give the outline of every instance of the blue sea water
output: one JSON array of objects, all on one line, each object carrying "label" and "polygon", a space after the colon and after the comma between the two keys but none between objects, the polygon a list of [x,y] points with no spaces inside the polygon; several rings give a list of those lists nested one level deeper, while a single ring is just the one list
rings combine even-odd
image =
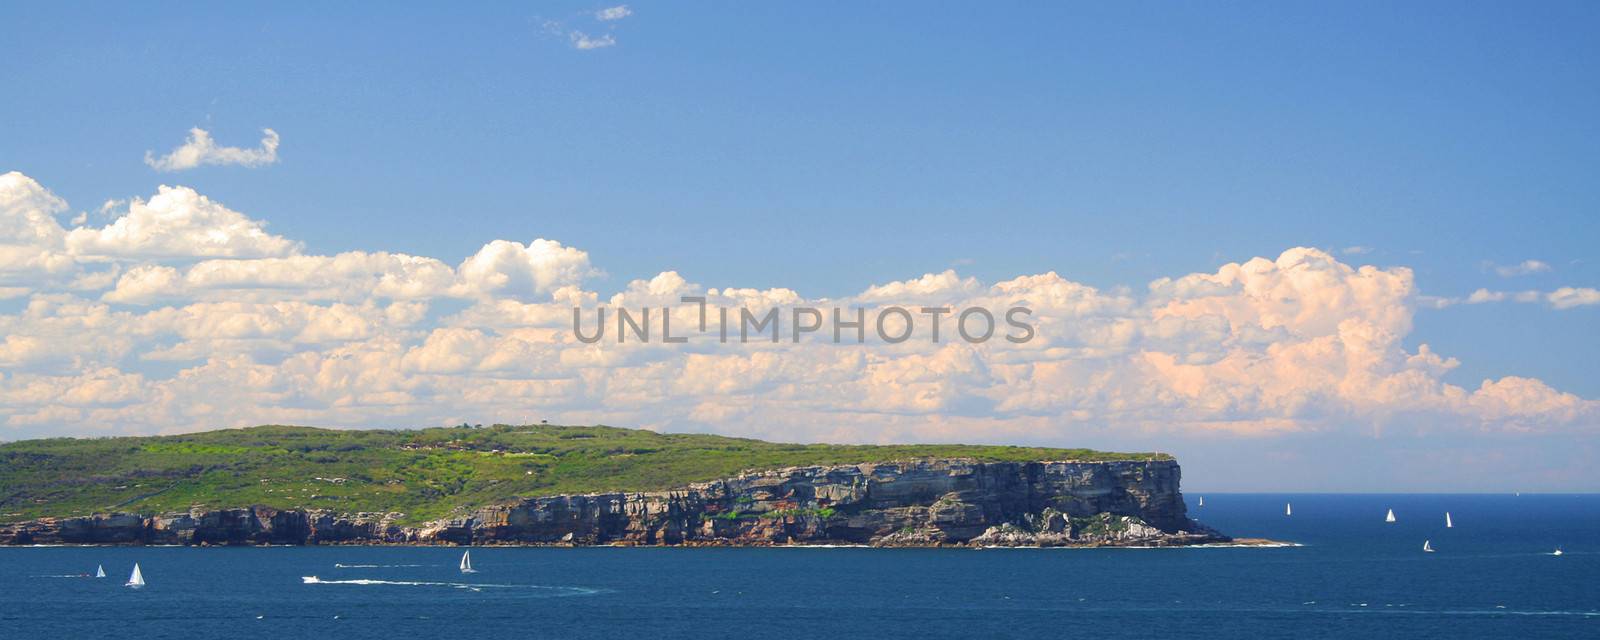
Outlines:
[{"label": "blue sea water", "polygon": [[[1191,514],[1232,535],[1273,538],[1302,544],[1289,548],[885,550],[855,548],[699,549],[647,548],[475,548],[473,575],[456,570],[461,549],[433,547],[182,548],[46,547],[0,549],[0,638],[205,637],[238,636],[372,638],[452,637],[585,638],[1091,638],[1210,637],[1271,638],[1415,638],[1600,637],[1600,495],[1207,495],[1204,508],[1189,494]],[[135,561],[148,583],[142,590],[122,587]],[[110,578],[88,578],[102,564]],[[1422,553],[1423,540],[1431,540],[1437,553]],[[1382,522],[1391,507],[1399,522]],[[1456,527],[1443,527],[1448,510]]]}]

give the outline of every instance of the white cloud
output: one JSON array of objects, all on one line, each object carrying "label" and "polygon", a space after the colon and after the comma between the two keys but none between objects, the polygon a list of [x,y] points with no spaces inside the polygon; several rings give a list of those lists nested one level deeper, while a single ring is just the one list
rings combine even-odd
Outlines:
[{"label": "white cloud", "polygon": [[1562,287],[1548,294],[1547,300],[1555,309],[1569,309],[1582,306],[1587,306],[1600,304],[1600,291],[1593,288],[1586,288]]},{"label": "white cloud", "polygon": [[191,129],[189,137],[183,144],[164,156],[157,157],[151,152],[146,151],[144,163],[159,171],[171,172],[191,169],[204,165],[234,165],[254,168],[276,163],[280,137],[273,129],[263,129],[263,137],[258,148],[248,149],[237,147],[218,146],[206,130],[197,127]]},{"label": "white cloud", "polygon": [[247,217],[207,198],[188,187],[171,187],[163,185],[150,200],[135,198],[128,202],[126,212],[104,228],[78,227],[66,234],[65,244],[70,253],[86,257],[131,258],[195,257],[259,257],[286,256],[298,251],[300,244],[266,232],[264,223]]},{"label": "white cloud", "polygon": [[590,23],[587,18],[580,20],[590,27],[604,28],[607,32],[592,35],[590,31],[577,28],[569,28],[562,21],[550,20],[542,20],[541,27],[546,34],[558,37],[564,37],[573,48],[586,51],[611,47],[617,45],[617,40],[611,31],[615,29],[615,23],[632,15],[632,11],[626,4],[596,10],[591,16],[594,22]]},{"label": "white cloud", "polygon": [[186,298],[207,300],[276,299],[356,301],[370,298],[421,299],[450,295],[451,288],[457,286],[454,270],[443,262],[430,258],[388,253],[349,252],[330,256],[297,255],[279,258],[243,259],[217,259],[201,261],[180,272],[172,267],[156,265],[142,265],[126,272],[102,299],[113,302],[146,304],[157,300]]},{"label": "white cloud", "polygon": [[31,178],[19,172],[13,171],[0,175],[0,242],[13,245],[49,245],[59,242],[62,230],[54,215],[67,210],[67,203]]},{"label": "white cloud", "polygon": [[1549,264],[1539,260],[1530,259],[1514,265],[1493,265],[1493,269],[1495,273],[1502,277],[1514,277],[1546,272],[1550,271],[1551,267]]},{"label": "white cloud", "polygon": [[[1303,248],[1152,282],[1142,290],[1098,289],[1051,272],[989,284],[949,271],[871,286],[848,298],[824,301],[787,288],[707,288],[670,269],[604,294],[583,288],[598,272],[586,251],[547,239],[488,242],[453,268],[444,260],[379,251],[306,256],[296,242],[266,233],[264,224],[182,187],[164,187],[148,201],[135,199],[106,227],[65,230],[55,221],[67,204],[24,175],[0,175],[0,242],[29,265],[0,288],[24,307],[0,318],[0,424],[81,434],[108,423],[135,432],[280,422],[350,425],[435,424],[474,414],[483,421],[556,420],[704,430],[794,440],[1016,440],[1066,442],[1086,433],[1101,438],[1173,433],[1201,437],[1271,437],[1284,434],[1412,431],[1591,433],[1600,423],[1598,404],[1531,378],[1505,377],[1463,387],[1446,380],[1460,362],[1409,340],[1416,308],[1457,302],[1536,301],[1561,309],[1600,303],[1600,292],[1587,288],[1516,292],[1479,291],[1456,302],[1420,296],[1409,268],[1348,265],[1326,251]],[[662,306],[670,306],[675,335],[692,334],[698,310],[677,300],[702,294],[713,307],[879,306],[1030,307],[1038,336],[1029,344],[956,342],[950,317],[943,326],[943,344],[931,344],[925,323],[908,343],[833,344],[811,340],[722,345],[712,332],[685,345],[580,343],[571,335],[572,307],[651,308],[658,338]],[[57,274],[40,266],[65,259]]]},{"label": "white cloud", "polygon": [[581,31],[573,30],[568,34],[571,43],[574,48],[581,50],[590,50],[604,48],[614,46],[616,42],[615,38],[610,34],[603,34],[596,36],[591,36]]},{"label": "white cloud", "polygon": [[1479,304],[1505,302],[1528,303],[1548,303],[1551,308],[1563,310],[1584,306],[1600,304],[1600,291],[1593,288],[1563,287],[1547,293],[1534,290],[1528,290],[1512,292],[1491,290],[1484,288],[1477,289],[1465,299],[1442,299],[1438,306],[1448,306],[1456,303]]},{"label": "white cloud", "polygon": [[460,294],[485,296],[496,295],[517,299],[528,299],[538,294],[546,294],[568,285],[578,284],[584,279],[597,273],[590,265],[587,253],[552,240],[537,239],[525,246],[515,241],[497,240],[486,244],[474,255],[461,263],[457,270],[460,280],[457,290]]},{"label": "white cloud", "polygon": [[178,270],[169,266],[150,264],[144,264],[133,268],[121,275],[113,290],[103,295],[102,299],[109,302],[132,303],[147,303],[161,298],[174,297],[182,292],[182,278]]},{"label": "white cloud", "polygon": [[1371,253],[1374,249],[1372,247],[1356,245],[1343,248],[1340,253],[1344,255],[1363,255]]},{"label": "white cloud", "polygon": [[1485,419],[1497,422],[1504,428],[1522,431],[1541,429],[1551,423],[1558,424],[1582,419],[1594,412],[1594,402],[1584,400],[1572,394],[1556,391],[1537,379],[1508,376],[1497,380],[1485,380],[1477,391],[1470,396],[1470,403]]},{"label": "white cloud", "polygon": [[28,176],[13,171],[0,175],[0,285],[36,285],[45,277],[70,271],[75,261],[66,253],[63,244],[66,232],[53,216],[67,209],[65,202]]},{"label": "white cloud", "polygon": [[613,7],[605,8],[595,12],[595,19],[602,21],[613,21],[622,19],[632,15],[632,11],[625,5],[621,5]]},{"label": "white cloud", "polygon": [[917,279],[887,283],[870,287],[857,297],[863,301],[881,301],[892,304],[931,303],[954,300],[970,296],[982,287],[975,278],[962,278],[953,270],[947,270],[938,274],[925,274]]}]

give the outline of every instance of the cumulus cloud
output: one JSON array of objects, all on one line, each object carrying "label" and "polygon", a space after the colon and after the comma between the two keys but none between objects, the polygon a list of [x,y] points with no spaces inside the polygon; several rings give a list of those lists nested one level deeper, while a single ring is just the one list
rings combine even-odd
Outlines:
[{"label": "cumulus cloud", "polygon": [[163,156],[157,157],[147,150],[144,161],[147,165],[159,171],[172,172],[191,169],[204,165],[233,165],[254,168],[276,163],[280,137],[273,129],[263,129],[263,137],[258,148],[250,149],[217,145],[207,130],[196,127],[191,129],[186,142]]},{"label": "cumulus cloud", "polygon": [[982,288],[975,278],[962,278],[953,270],[947,270],[938,274],[925,274],[919,278],[872,286],[857,297],[863,301],[881,301],[904,304],[958,300],[970,296]]},{"label": "cumulus cloud", "polygon": [[65,252],[64,241],[66,233],[53,216],[67,209],[65,202],[31,178],[13,170],[0,176],[0,285],[11,285],[9,289],[33,288],[15,286],[36,284],[47,275],[64,273],[73,267],[75,261]]},{"label": "cumulus cloud", "polygon": [[495,295],[526,300],[538,294],[545,294],[567,285],[576,284],[597,272],[590,265],[587,253],[552,240],[537,239],[527,245],[512,241],[498,240],[486,244],[474,255],[462,262],[458,269],[461,281],[457,291],[467,295],[491,296]]},{"label": "cumulus cloud", "polygon": [[54,216],[68,208],[66,202],[29,177],[16,170],[0,175],[0,241],[10,245],[49,246],[59,241],[62,231]]},{"label": "cumulus cloud", "polygon": [[[1424,345],[1407,348],[1416,308],[1441,305],[1420,294],[1409,268],[1349,265],[1325,250],[1301,248],[1150,282],[1144,289],[1099,289],[1051,272],[987,283],[951,270],[873,285],[842,299],[820,299],[789,288],[706,287],[671,269],[603,294],[587,287],[599,272],[585,251],[550,239],[490,241],[460,262],[383,252],[306,255],[297,242],[266,233],[265,224],[183,187],[162,187],[150,200],[132,199],[106,227],[63,229],[56,220],[67,204],[27,176],[11,172],[0,183],[0,274],[11,273],[0,292],[22,308],[0,318],[0,426],[83,434],[110,423],[133,433],[283,422],[350,425],[438,424],[477,414],[482,420],[602,422],[810,441],[994,440],[1069,443],[1081,435],[1270,438],[1293,434],[1406,433],[1592,433],[1600,422],[1598,404],[1535,379],[1510,376],[1463,385],[1451,381],[1461,363]],[[781,340],[726,344],[715,339],[716,308],[881,307],[1029,307],[1037,336],[1027,343],[956,341],[949,317],[937,344],[923,322],[908,342],[791,340],[786,317]],[[699,310],[682,296],[704,296],[712,312],[710,334],[681,345],[578,341],[572,334],[572,311],[652,310],[652,331],[659,339],[664,312],[677,336],[697,334]],[[1548,293],[1480,290],[1459,302],[1536,301],[1561,309],[1600,304],[1596,289],[1568,287]]]},{"label": "cumulus cloud", "polygon": [[187,187],[171,187],[163,185],[150,200],[135,198],[129,201],[125,213],[103,228],[78,227],[65,235],[65,246],[76,255],[93,257],[150,258],[173,257],[257,257],[282,256],[297,252],[300,244],[266,232],[264,223],[227,208]]}]

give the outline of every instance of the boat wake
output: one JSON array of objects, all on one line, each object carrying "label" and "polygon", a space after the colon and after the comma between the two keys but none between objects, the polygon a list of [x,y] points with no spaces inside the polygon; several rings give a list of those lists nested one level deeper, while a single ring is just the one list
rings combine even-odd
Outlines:
[{"label": "boat wake", "polygon": [[429,566],[439,566],[437,565],[411,564],[349,564],[335,563],[333,567],[342,569],[357,568],[415,568]]},{"label": "boat wake", "polygon": [[323,580],[317,576],[302,576],[303,584],[376,586],[407,586],[449,588],[477,591],[486,589],[507,590],[530,590],[546,592],[547,597],[557,597],[591,595],[600,594],[601,590],[582,587],[504,584],[473,583],[363,579]]}]

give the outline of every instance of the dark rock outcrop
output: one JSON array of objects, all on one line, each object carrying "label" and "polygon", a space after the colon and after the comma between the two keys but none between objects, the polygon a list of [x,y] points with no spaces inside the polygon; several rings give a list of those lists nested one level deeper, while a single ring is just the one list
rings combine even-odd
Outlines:
[{"label": "dark rock outcrop", "polygon": [[752,473],[664,492],[609,493],[528,498],[409,528],[393,524],[399,514],[339,514],[323,511],[278,510],[262,507],[142,516],[123,514],[40,520],[0,526],[0,544],[373,544],[396,543],[491,544],[762,545],[777,544],[866,544],[886,546],[982,545],[987,546],[1170,545],[1227,541],[1226,537],[1189,519],[1179,490],[1180,470],[1174,461],[985,463],[962,460],[925,460],[894,463],[803,467]]}]

